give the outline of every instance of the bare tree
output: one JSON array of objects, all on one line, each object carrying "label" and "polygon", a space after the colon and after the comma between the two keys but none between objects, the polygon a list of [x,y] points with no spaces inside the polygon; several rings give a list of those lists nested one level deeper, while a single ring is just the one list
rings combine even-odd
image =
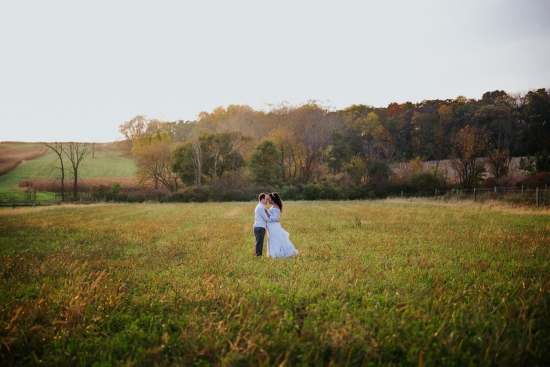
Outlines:
[{"label": "bare tree", "polygon": [[84,158],[91,154],[91,143],[70,142],[66,143],[66,147],[63,151],[70,162],[73,174],[73,197],[76,201],[78,189],[78,170],[80,165]]},{"label": "bare tree", "polygon": [[63,202],[65,198],[65,192],[64,185],[65,175],[63,158],[64,150],[64,146],[62,142],[57,142],[53,143],[42,143],[54,152],[57,156],[59,161],[60,167],[57,167],[60,169],[61,175],[61,201]]}]

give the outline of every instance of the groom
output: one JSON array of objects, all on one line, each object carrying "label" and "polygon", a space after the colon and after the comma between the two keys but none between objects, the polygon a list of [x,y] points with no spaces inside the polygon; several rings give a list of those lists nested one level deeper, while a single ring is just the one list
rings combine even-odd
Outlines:
[{"label": "groom", "polygon": [[255,212],[254,233],[256,242],[255,243],[255,257],[261,257],[262,255],[264,241],[267,224],[267,222],[275,222],[270,219],[265,208],[267,201],[267,197],[265,193],[260,193],[258,197],[259,202],[255,208]]}]

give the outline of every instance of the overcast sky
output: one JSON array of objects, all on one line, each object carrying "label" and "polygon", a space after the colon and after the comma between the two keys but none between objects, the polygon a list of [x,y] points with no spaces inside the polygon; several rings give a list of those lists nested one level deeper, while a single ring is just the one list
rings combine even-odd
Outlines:
[{"label": "overcast sky", "polygon": [[457,97],[480,98],[484,92],[500,89],[512,93],[550,87],[550,0],[473,0],[299,1],[112,1],[47,1],[1,0],[0,8],[0,141],[113,141],[120,137],[117,126],[139,114],[167,121],[194,120],[200,112],[231,104],[246,104],[255,109],[265,109],[268,103],[288,102],[297,105],[314,99],[339,110],[356,103],[384,107],[391,102],[419,102],[426,99],[444,99]]}]

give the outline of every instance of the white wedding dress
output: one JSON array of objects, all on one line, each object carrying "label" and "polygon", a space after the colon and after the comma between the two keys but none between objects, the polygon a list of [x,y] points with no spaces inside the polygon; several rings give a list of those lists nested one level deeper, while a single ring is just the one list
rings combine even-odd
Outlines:
[{"label": "white wedding dress", "polygon": [[[298,251],[289,239],[289,233],[282,228],[279,222],[267,222],[268,239],[267,243],[267,256],[272,258],[283,257],[290,257],[298,254]],[[280,218],[280,209],[273,207],[268,210],[271,219],[276,220]]]}]

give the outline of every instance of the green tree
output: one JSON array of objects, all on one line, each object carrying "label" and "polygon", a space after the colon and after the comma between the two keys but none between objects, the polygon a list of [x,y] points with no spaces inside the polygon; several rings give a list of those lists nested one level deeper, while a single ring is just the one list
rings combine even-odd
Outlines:
[{"label": "green tree", "polygon": [[252,154],[249,165],[250,170],[253,175],[256,182],[262,185],[268,185],[275,184],[282,174],[283,170],[279,162],[281,154],[276,145],[271,140],[264,140],[256,147],[256,151]]},{"label": "green tree", "polygon": [[545,149],[550,146],[550,89],[541,88],[527,93],[524,98],[524,116],[528,125],[526,137],[527,151],[532,154],[535,152]]},{"label": "green tree", "polygon": [[391,169],[389,165],[385,160],[376,159],[368,163],[367,168],[367,172],[370,179],[374,179],[376,181],[387,181],[391,175]]},{"label": "green tree", "polygon": [[176,146],[172,153],[172,169],[178,176],[183,184],[187,186],[194,185],[201,186],[202,182],[202,160],[200,146],[199,142],[191,141],[187,141]]},{"label": "green tree", "polygon": [[365,162],[359,155],[354,155],[348,162],[343,165],[343,169],[353,183],[357,185],[361,184],[363,180],[367,173],[366,168],[367,167]]},{"label": "green tree", "polygon": [[223,175],[227,172],[231,172],[238,169],[244,165],[244,160],[238,150],[238,141],[248,142],[249,140],[245,138],[238,132],[224,132],[222,133],[205,133],[199,136],[199,141],[203,159],[202,164],[203,171],[213,180],[215,180]]},{"label": "green tree", "polygon": [[327,162],[329,170],[333,173],[339,173],[343,170],[343,166],[350,154],[350,150],[349,146],[346,141],[344,134],[338,129],[333,129],[331,137],[331,144],[327,149]]}]

